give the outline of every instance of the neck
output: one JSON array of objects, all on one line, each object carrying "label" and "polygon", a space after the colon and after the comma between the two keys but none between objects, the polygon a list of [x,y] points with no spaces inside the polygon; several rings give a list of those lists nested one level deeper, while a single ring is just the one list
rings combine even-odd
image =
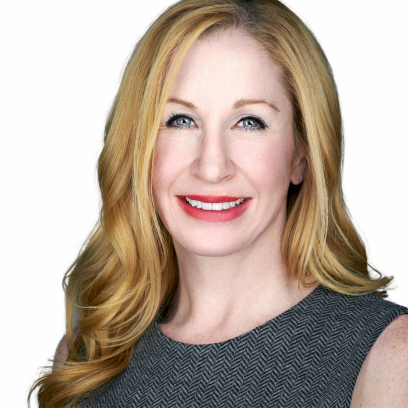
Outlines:
[{"label": "neck", "polygon": [[[292,307],[309,294],[317,285],[307,289],[303,288],[293,276],[283,261],[281,253],[281,240],[268,240],[264,242],[257,241],[256,245],[223,257],[204,257],[189,253],[175,241],[174,244],[178,259],[180,277],[179,284],[169,316],[160,326],[163,332],[175,340],[197,343],[204,342],[213,342],[217,339],[227,339],[246,332],[268,321]],[[271,247],[270,242],[276,242]]]}]

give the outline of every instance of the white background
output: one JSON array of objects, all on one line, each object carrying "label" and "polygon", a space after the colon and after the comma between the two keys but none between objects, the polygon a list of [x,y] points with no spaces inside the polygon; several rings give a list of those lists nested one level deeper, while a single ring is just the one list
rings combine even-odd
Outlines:
[{"label": "white background", "polygon": [[[1,300],[2,322],[1,347],[3,351],[2,374],[2,407],[24,407],[27,389],[38,374],[38,368],[47,363],[64,331],[64,299],[61,283],[63,274],[74,260],[83,242],[97,219],[99,208],[99,194],[96,176],[96,160],[101,149],[105,119],[118,87],[125,63],[136,42],[150,24],[172,1],[167,0],[65,1],[14,1],[0,4],[0,37],[1,41],[0,90],[1,260],[2,293]],[[379,0],[288,0],[287,4],[311,27],[324,49],[333,68],[340,95],[346,136],[344,182],[345,195],[353,218],[367,245],[371,263],[385,274],[395,276],[394,285],[397,289],[389,292],[391,301],[408,306],[407,232],[408,228],[406,175],[408,139],[407,124],[408,65],[406,54],[407,46],[406,1],[389,0],[386,6]]]}]

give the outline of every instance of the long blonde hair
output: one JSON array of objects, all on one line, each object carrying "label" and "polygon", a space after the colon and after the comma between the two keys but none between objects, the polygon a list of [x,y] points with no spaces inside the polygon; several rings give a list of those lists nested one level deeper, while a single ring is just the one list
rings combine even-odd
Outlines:
[{"label": "long blonde hair", "polygon": [[[377,280],[370,276],[365,248],[350,219],[343,197],[341,178],[343,144],[342,125],[338,94],[329,63],[313,34],[297,16],[278,0],[182,0],[169,8],[156,20],[137,44],[124,72],[122,81],[106,123],[103,149],[98,160],[98,177],[102,200],[100,219],[84,244],[77,258],[65,274],[64,285],[66,296],[66,330],[69,352],[67,360],[53,372],[46,372],[32,385],[28,400],[35,388],[39,387],[38,398],[40,408],[70,407],[99,390],[125,368],[131,358],[134,344],[144,333],[159,311],[164,319],[169,310],[178,282],[178,266],[171,236],[161,222],[155,210],[152,195],[152,174],[155,140],[168,94],[183,57],[195,39],[225,29],[241,29],[256,39],[282,68],[284,86],[293,104],[296,147],[304,149],[308,168],[305,179],[299,186],[290,186],[288,194],[287,222],[283,237],[282,252],[291,272],[305,286],[307,277],[312,277],[326,287],[345,294],[358,295],[375,292],[386,298],[385,288],[393,278],[379,275]],[[78,313],[77,328],[78,336],[74,336],[74,312]]]}]

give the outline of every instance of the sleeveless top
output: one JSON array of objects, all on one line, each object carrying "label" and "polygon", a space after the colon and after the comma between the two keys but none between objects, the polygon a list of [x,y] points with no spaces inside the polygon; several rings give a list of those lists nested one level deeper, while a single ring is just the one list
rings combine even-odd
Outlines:
[{"label": "sleeveless top", "polygon": [[354,296],[341,294],[319,285],[307,296],[291,308],[271,320],[240,336],[218,343],[196,345],[178,342],[167,337],[160,330],[158,324],[159,314],[135,345],[133,355],[127,367],[82,407],[91,408],[210,408],[267,407],[304,408],[349,407],[357,377],[368,352],[383,330],[399,315],[408,313],[408,308],[386,300],[376,294]]}]

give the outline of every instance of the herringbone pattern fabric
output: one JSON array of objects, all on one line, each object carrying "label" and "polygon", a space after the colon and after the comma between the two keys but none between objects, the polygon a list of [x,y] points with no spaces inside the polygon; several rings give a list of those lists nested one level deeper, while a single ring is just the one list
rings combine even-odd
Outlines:
[{"label": "herringbone pattern fabric", "polygon": [[275,318],[240,336],[223,342],[203,345],[191,345],[172,340],[161,333],[156,320],[137,344],[130,364],[102,391],[86,404],[86,408],[194,408],[283,407],[287,408],[332,407],[344,408],[349,407],[356,379],[366,356],[374,342],[390,322],[401,314],[408,313],[407,308],[388,301],[375,294],[355,297],[336,293],[319,285],[313,292],[296,305]]}]

